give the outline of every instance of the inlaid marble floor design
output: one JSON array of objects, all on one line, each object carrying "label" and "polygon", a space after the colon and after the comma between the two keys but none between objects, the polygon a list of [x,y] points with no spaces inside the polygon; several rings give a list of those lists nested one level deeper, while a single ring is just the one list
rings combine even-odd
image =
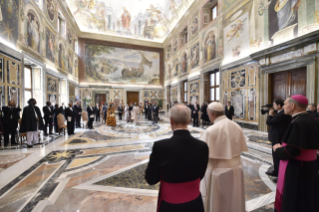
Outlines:
[{"label": "inlaid marble floor design", "polygon": [[[167,123],[162,123],[155,125],[142,119],[137,127],[119,121],[120,126],[114,128],[102,125],[98,128],[96,124],[95,130],[77,129],[76,135],[69,137],[64,135],[56,138],[42,147],[30,149],[17,149],[0,151],[0,164],[7,164],[6,168],[0,169],[0,207],[0,211],[12,212],[43,211],[48,212],[73,211],[98,212],[102,211],[145,212],[156,212],[158,185],[149,186],[144,179],[144,174],[154,141],[164,138],[170,137],[172,133]],[[244,172],[246,211],[263,212],[273,211],[273,205],[276,187],[265,173],[271,165],[271,157],[268,144],[249,139],[250,136],[265,136],[264,133],[244,129],[250,151],[242,155],[242,163]],[[203,129],[189,127],[194,136],[199,137]],[[90,142],[81,142],[83,140]]]}]

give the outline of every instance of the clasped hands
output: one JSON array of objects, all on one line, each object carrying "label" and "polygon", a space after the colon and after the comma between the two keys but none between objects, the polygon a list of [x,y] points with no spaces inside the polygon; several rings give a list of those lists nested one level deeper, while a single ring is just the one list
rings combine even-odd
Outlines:
[{"label": "clasped hands", "polygon": [[276,143],[273,147],[273,151],[275,152],[277,148],[283,147],[282,146],[279,142],[277,145]]}]

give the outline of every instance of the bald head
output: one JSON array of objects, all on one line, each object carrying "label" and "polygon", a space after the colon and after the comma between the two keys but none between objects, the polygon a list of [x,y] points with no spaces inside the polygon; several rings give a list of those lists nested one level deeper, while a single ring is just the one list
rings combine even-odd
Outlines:
[{"label": "bald head", "polygon": [[179,125],[183,125],[187,126],[190,122],[191,118],[191,110],[186,106],[182,104],[176,104],[169,110],[169,114],[171,121],[173,121],[174,124]]}]

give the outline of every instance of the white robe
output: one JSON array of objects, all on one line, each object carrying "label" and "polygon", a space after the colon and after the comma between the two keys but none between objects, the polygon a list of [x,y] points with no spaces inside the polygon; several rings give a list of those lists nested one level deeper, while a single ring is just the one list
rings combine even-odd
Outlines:
[{"label": "white robe", "polygon": [[124,112],[125,110],[125,120],[128,121],[129,117],[129,107],[125,107]]},{"label": "white robe", "polygon": [[208,128],[203,134],[200,139],[206,142],[209,147],[209,161],[205,176],[201,183],[201,188],[200,188],[206,212],[228,212],[232,211],[241,212],[245,212],[244,176],[240,156],[241,152],[248,150],[243,132],[239,125],[223,116],[216,119],[213,125]]},{"label": "white robe", "polygon": [[139,107],[138,106],[134,106],[132,110],[132,115],[131,119],[134,120],[134,123],[137,124],[139,112]]}]

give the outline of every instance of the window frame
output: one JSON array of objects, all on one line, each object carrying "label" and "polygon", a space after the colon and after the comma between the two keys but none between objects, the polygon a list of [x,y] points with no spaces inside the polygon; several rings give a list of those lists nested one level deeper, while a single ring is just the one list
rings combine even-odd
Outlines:
[{"label": "window frame", "polygon": [[[183,88],[181,92],[182,94],[182,101],[184,104],[188,104],[188,80],[184,80],[183,82],[182,80],[182,88]],[[185,98],[186,96],[186,100],[185,102]]]},{"label": "window frame", "polygon": [[[210,104],[212,102],[219,102],[220,100],[220,74],[219,70],[215,70],[217,71],[214,71],[210,73],[209,74],[209,100]],[[214,99],[212,100],[211,96],[211,92],[213,88],[214,90]],[[214,75],[214,85],[212,85],[211,76]],[[217,93],[217,89],[219,92],[219,98],[218,100],[216,99]],[[219,82],[217,86],[217,73],[219,77],[218,82]]]},{"label": "window frame", "polygon": [[25,82],[26,78],[24,77],[24,92],[27,91],[31,93],[31,98],[33,98],[33,77],[32,68],[28,66],[25,65],[24,68],[24,75],[25,77],[25,69],[28,69],[30,72],[31,88],[26,88],[25,86]]}]

